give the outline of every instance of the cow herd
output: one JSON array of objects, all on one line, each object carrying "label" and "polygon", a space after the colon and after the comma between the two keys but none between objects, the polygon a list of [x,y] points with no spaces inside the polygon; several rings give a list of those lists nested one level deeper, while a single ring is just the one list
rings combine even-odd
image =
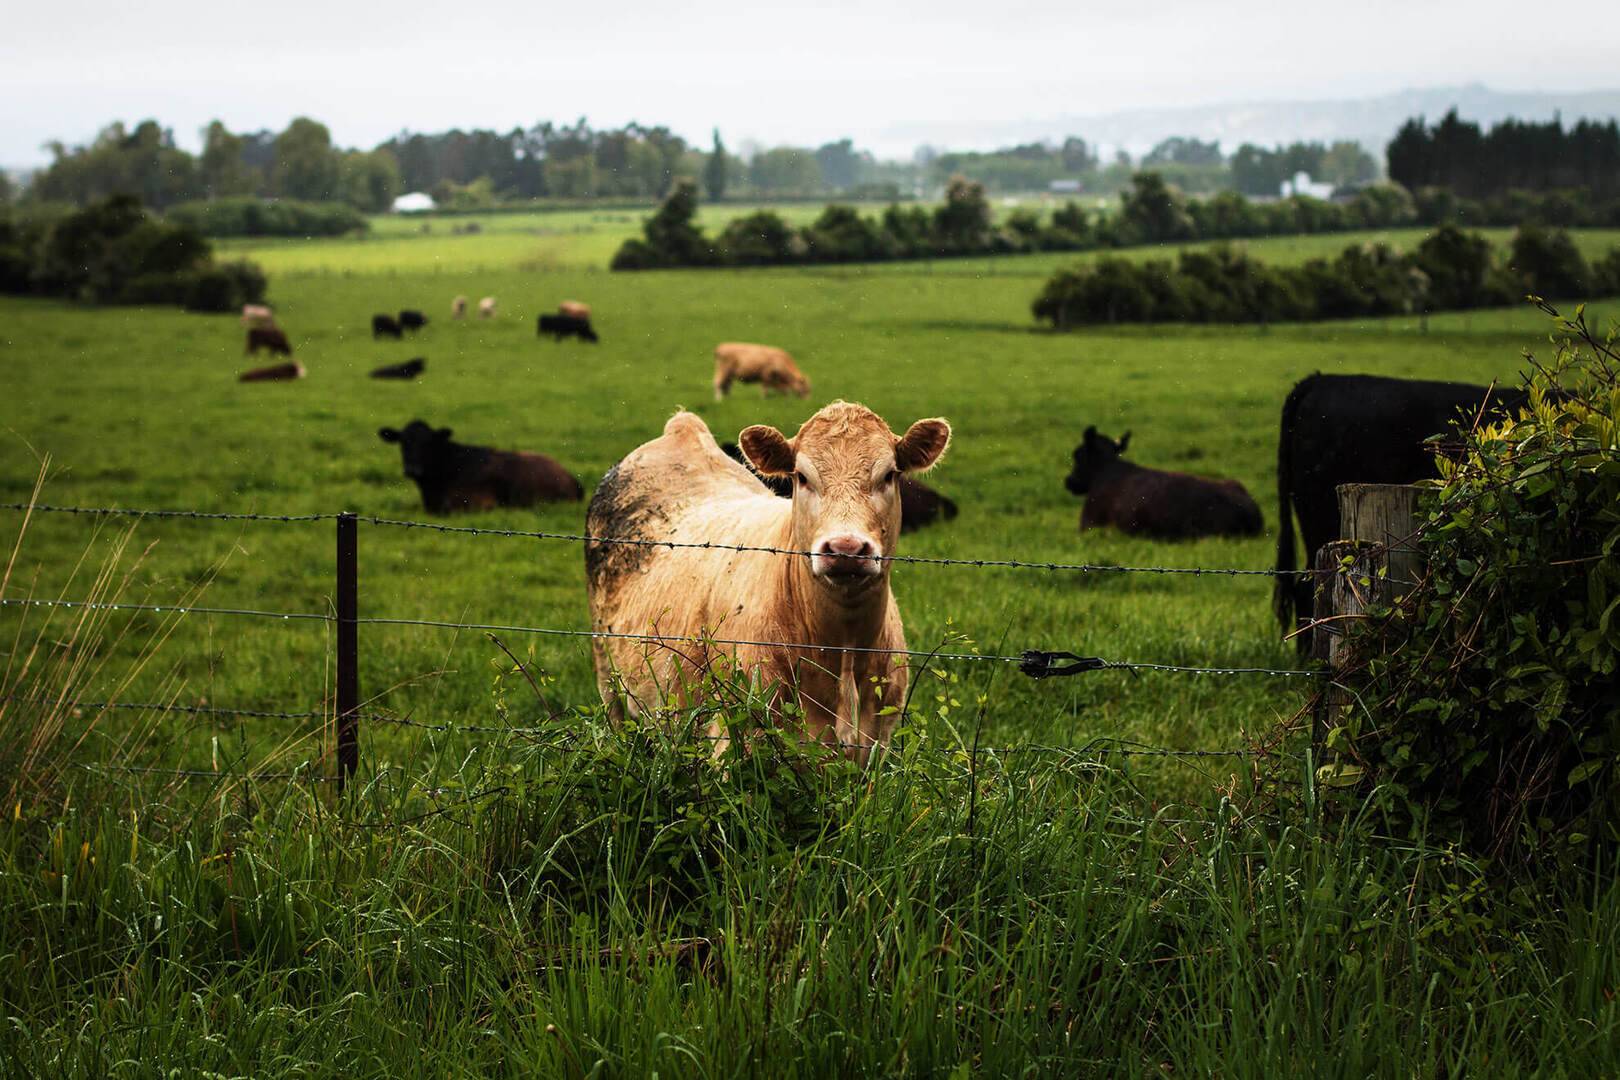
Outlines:
[{"label": "cow herd", "polygon": [[[599,689],[611,712],[647,715],[702,699],[720,658],[770,690],[766,710],[795,718],[808,735],[861,760],[887,742],[907,687],[904,628],[888,580],[899,534],[957,518],[958,505],[916,478],[940,460],[952,437],[945,419],[921,419],[897,436],[882,418],[860,405],[836,400],[808,418],[793,437],[761,424],[745,428],[734,443],[718,443],[700,417],[682,410],[652,439],[625,456],[597,485],[587,512],[586,569]],[[1311,612],[1310,581],[1296,574],[1295,515],[1307,556],[1339,534],[1335,486],[1346,483],[1409,483],[1434,474],[1432,437],[1459,418],[1514,408],[1525,395],[1467,384],[1316,374],[1295,384],[1282,405],[1277,456],[1279,520],[1274,607],[1286,634]],[[1088,426],[1074,450],[1065,488],[1084,499],[1080,529],[1109,528],[1158,540],[1259,535],[1264,527],[1261,509],[1241,483],[1143,467],[1125,459],[1131,432],[1114,439]],[[399,448],[405,476],[417,485],[426,511],[440,514],[584,499],[584,484],[546,454],[456,443],[452,430],[418,420],[377,434]],[[713,390],[718,401],[740,382],[771,392],[810,397],[811,381],[791,354],[775,346],[726,341],[714,349]],[[538,320],[539,334],[598,342],[588,305],[569,300]],[[244,308],[248,352],[292,353],[267,307]],[[399,338],[424,328],[427,317],[408,310],[372,318],[373,336]],[[418,358],[372,370],[378,379],[416,379],[427,363]],[[303,365],[288,362],[242,374],[243,381],[303,377]],[[477,306],[481,317],[493,317],[496,302],[488,296]],[[468,299],[457,296],[451,317],[465,317]],[[744,559],[760,548],[792,557]]]}]

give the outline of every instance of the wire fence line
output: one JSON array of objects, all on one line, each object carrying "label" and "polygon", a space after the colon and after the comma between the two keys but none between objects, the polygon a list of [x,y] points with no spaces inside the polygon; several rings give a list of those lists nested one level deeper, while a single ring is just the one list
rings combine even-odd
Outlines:
[{"label": "wire fence line", "polygon": [[[452,534],[601,544],[675,550],[681,549],[812,557],[814,552],[763,545],[685,542],[558,532],[485,528],[373,516],[324,513],[299,515],[211,512],[185,510],[63,506],[46,504],[0,503],[0,510],[89,515],[290,523],[332,521],[347,516],[371,526]],[[1012,559],[974,559],[893,554],[872,556],[876,561],[919,565],[1027,569],[1088,574],[1139,574],[1202,577],[1310,577],[1320,573],[1313,568],[1290,570],[1212,567],[1129,566]]]},{"label": "wire fence line", "polygon": [[[1016,655],[832,645],[800,642],[540,627],[511,624],[476,623],[400,617],[366,616],[351,620],[358,625],[413,626],[441,629],[517,633],[585,639],[629,640],[662,645],[713,645],[898,656],[958,662],[985,662],[1030,665],[1032,660],[1059,655],[1032,650]],[[285,621],[339,622],[333,614],[187,605],[162,605],[25,598],[0,598],[0,606],[141,612],[152,613],[240,616]],[[1234,666],[1201,666],[1115,660],[1087,656],[1085,670],[1144,671],[1216,676],[1256,675],[1281,678],[1319,678],[1316,670]]]}]

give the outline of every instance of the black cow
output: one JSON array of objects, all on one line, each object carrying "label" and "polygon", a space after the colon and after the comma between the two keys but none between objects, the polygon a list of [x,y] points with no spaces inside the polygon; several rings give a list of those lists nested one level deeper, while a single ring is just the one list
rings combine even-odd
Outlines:
[{"label": "black cow", "polygon": [[580,500],[583,496],[583,485],[552,458],[536,453],[500,450],[454,443],[451,428],[436,428],[415,419],[403,431],[384,427],[378,433],[382,441],[400,444],[405,474],[418,485],[425,509],[433,513],[488,509],[500,506],[527,506],[547,500]]},{"label": "black cow", "polygon": [[425,359],[419,357],[403,363],[379,367],[370,371],[370,377],[380,379],[401,379],[406,380],[413,379],[425,370]]},{"label": "black cow", "polygon": [[386,336],[396,339],[402,338],[403,331],[399,322],[391,316],[386,314],[374,314],[371,321],[373,337],[375,339]]},{"label": "black cow", "polygon": [[592,327],[589,319],[557,314],[545,314],[538,318],[537,335],[553,334],[555,340],[560,342],[566,336],[577,336],[583,341],[595,343],[600,339]]},{"label": "black cow", "polygon": [[[1455,420],[1470,423],[1483,408],[1493,417],[1524,403],[1526,392],[1462,383],[1397,379],[1379,376],[1314,374],[1294,385],[1282,408],[1277,467],[1280,522],[1276,569],[1285,572],[1297,569],[1292,515],[1297,513],[1308,565],[1321,546],[1340,537],[1336,486],[1349,483],[1408,484],[1437,475],[1432,448],[1424,446],[1428,438],[1444,433]],[[1274,609],[1286,634],[1312,613],[1312,582],[1302,575],[1297,578],[1279,576],[1274,587]],[[1298,636],[1300,649],[1306,648],[1306,635]]]},{"label": "black cow", "polygon": [[398,317],[398,323],[402,330],[415,331],[420,330],[428,321],[426,316],[419,311],[411,310],[400,310]]},{"label": "black cow", "polygon": [[[902,521],[901,532],[911,532],[942,520],[951,521],[958,515],[958,507],[953,501],[907,475],[902,474],[899,480],[900,486]],[[755,471],[735,442],[720,443],[721,449],[729,456],[748,467],[758,480],[779,497],[791,498],[793,482],[789,476],[764,476]]]},{"label": "black cow", "polygon": [[254,326],[247,331],[245,354],[252,355],[262,348],[274,353],[290,356],[292,352],[289,342],[283,331],[275,327]]},{"label": "black cow", "polygon": [[1080,530],[1114,525],[1124,532],[1162,539],[1183,539],[1219,535],[1250,536],[1260,534],[1264,523],[1258,506],[1241,484],[1233,480],[1211,479],[1139,466],[1122,459],[1131,437],[1128,431],[1117,442],[1098,433],[1094,426],[1085,430],[1082,443],[1073,451],[1073,468],[1064,485],[1073,494],[1087,496],[1080,520]]}]

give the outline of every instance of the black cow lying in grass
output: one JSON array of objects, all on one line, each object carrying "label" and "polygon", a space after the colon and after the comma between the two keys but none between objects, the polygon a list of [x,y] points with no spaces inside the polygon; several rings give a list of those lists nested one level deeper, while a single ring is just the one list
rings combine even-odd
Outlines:
[{"label": "black cow lying in grass", "polygon": [[577,336],[583,341],[595,343],[600,339],[592,327],[589,319],[557,314],[548,314],[538,317],[537,335],[553,334],[555,340],[560,342],[566,336]]},{"label": "black cow lying in grass", "polygon": [[436,428],[415,419],[402,430],[384,427],[377,433],[383,441],[400,445],[405,475],[418,485],[426,511],[439,514],[508,506],[528,506],[542,501],[582,499],[584,487],[554,459],[537,453],[497,450],[452,442],[450,428]]},{"label": "black cow lying in grass", "polygon": [[397,339],[402,338],[403,333],[400,323],[392,316],[385,314],[374,314],[371,321],[373,338],[390,337]]},{"label": "black cow lying in grass", "polygon": [[[1339,538],[1340,522],[1336,486],[1349,483],[1405,484],[1436,476],[1434,453],[1425,440],[1447,431],[1455,421],[1469,423],[1480,411],[1492,419],[1525,403],[1525,391],[1461,383],[1401,379],[1377,376],[1313,374],[1294,385],[1282,409],[1277,468],[1280,515],[1276,570],[1291,571],[1297,569],[1293,517],[1297,512],[1307,569],[1321,546]],[[1292,632],[1312,611],[1312,581],[1303,576],[1279,576],[1274,587],[1274,608],[1285,633]],[[1308,634],[1297,637],[1301,649],[1307,648]]]},{"label": "black cow lying in grass", "polygon": [[249,329],[247,333],[245,353],[251,355],[263,348],[273,353],[290,356],[292,352],[290,345],[283,331],[274,327],[255,326]]},{"label": "black cow lying in grass", "polygon": [[379,367],[370,371],[370,377],[380,379],[413,379],[425,370],[425,359],[419,357],[403,363]]},{"label": "black cow lying in grass", "polygon": [[1139,466],[1121,459],[1131,437],[1128,431],[1117,443],[1088,426],[1073,456],[1073,469],[1064,484],[1072,494],[1087,496],[1080,520],[1081,530],[1112,526],[1129,533],[1161,539],[1182,539],[1216,535],[1256,535],[1262,531],[1263,519],[1258,505],[1237,481],[1211,479]]},{"label": "black cow lying in grass", "polygon": [[416,331],[421,329],[428,321],[426,316],[419,311],[411,310],[400,310],[398,317],[398,323],[402,330]]},{"label": "black cow lying in grass", "polygon": [[[958,515],[958,507],[953,501],[903,473],[899,478],[902,516],[901,532],[911,532],[943,520],[948,522]],[[779,497],[792,498],[793,480],[787,476],[764,476],[755,471],[735,442],[720,443],[723,452],[748,467],[758,480]]]},{"label": "black cow lying in grass", "polygon": [[239,382],[284,381],[305,378],[306,371],[299,361],[295,360],[279,364],[250,370],[239,374]]}]

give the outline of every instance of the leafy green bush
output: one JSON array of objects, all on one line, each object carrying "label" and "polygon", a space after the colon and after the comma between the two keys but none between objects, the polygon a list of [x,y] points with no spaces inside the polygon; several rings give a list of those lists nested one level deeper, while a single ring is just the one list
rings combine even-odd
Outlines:
[{"label": "leafy green bush", "polygon": [[1328,769],[1334,778],[1376,798],[1395,818],[1465,842],[1481,853],[1525,860],[1620,839],[1620,496],[1620,359],[1613,330],[1604,341],[1593,337],[1580,312],[1560,325],[1564,338],[1554,363],[1530,367],[1528,407],[1516,416],[1466,432],[1460,460],[1439,458],[1442,477],[1423,501],[1417,545],[1428,565],[1425,580],[1396,606],[1353,630],[1352,653],[1368,657],[1361,708],[1327,738],[1343,759]]},{"label": "leafy green bush", "polygon": [[189,226],[204,236],[219,237],[252,236],[337,236],[367,230],[370,226],[365,216],[350,206],[340,202],[305,202],[294,200],[267,200],[244,196],[181,203],[169,209],[165,215],[171,220]]},{"label": "leafy green bush", "polygon": [[633,270],[666,267],[711,265],[715,260],[715,250],[695,222],[697,207],[697,185],[693,180],[683,178],[678,180],[656,212],[643,225],[644,238],[627,240],[615,255],[610,265],[612,270]]},{"label": "leafy green bush", "polygon": [[802,259],[805,253],[804,240],[777,214],[770,211],[759,211],[730,221],[720,235],[717,245],[721,259],[728,265],[774,265]]},{"label": "leafy green bush", "polygon": [[1531,225],[1518,229],[1513,240],[1508,265],[1522,287],[1520,292],[1545,297],[1578,298],[1586,294],[1590,276],[1586,261],[1567,233],[1561,229],[1545,230]]}]

